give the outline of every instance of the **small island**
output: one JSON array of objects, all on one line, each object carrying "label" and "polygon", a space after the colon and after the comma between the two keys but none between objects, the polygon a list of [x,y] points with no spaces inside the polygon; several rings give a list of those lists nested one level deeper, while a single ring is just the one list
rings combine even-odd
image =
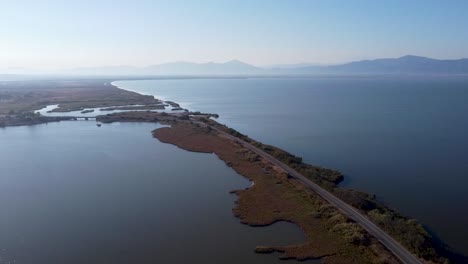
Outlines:
[{"label": "small island", "polygon": [[125,111],[136,110],[134,111],[143,110],[164,110],[165,108],[164,104],[160,103],[156,103],[158,104],[139,105],[130,106],[110,107],[100,109],[100,111],[114,111],[116,110]]}]

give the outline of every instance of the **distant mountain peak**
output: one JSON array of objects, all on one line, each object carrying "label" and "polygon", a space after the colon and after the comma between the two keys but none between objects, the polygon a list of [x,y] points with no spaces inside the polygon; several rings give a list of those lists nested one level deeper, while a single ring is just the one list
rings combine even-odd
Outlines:
[{"label": "distant mountain peak", "polygon": [[242,62],[238,60],[232,60],[223,63],[213,62],[212,61],[208,62],[201,63],[185,62],[181,61],[173,63],[168,63],[149,66],[143,69],[144,72],[149,75],[218,75],[232,75],[255,74],[259,74],[263,73],[264,69],[256,67],[252,65]]},{"label": "distant mountain peak", "polygon": [[406,55],[404,56],[403,56],[397,59],[402,60],[434,60],[426,57],[413,55]]},{"label": "distant mountain peak", "polygon": [[398,59],[409,58],[425,58],[427,57],[418,56],[409,54],[407,55],[402,56]]},{"label": "distant mountain peak", "polygon": [[253,66],[249,64],[236,59],[234,59],[226,62],[224,63],[226,64],[231,64],[242,65],[246,65]]}]

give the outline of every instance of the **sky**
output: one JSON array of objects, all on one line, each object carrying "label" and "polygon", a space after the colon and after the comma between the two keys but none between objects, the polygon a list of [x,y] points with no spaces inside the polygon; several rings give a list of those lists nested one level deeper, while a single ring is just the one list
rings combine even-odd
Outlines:
[{"label": "sky", "polygon": [[322,0],[270,0],[231,0],[168,1],[148,0],[92,0],[69,1],[47,0],[0,0],[0,69],[17,68],[52,69],[119,65],[144,66],[175,61],[220,62],[236,59],[259,66],[300,63],[334,64],[358,60],[388,57],[398,57],[409,54],[437,58],[454,59],[468,56],[468,0],[412,0],[390,0],[386,1],[372,0]]}]

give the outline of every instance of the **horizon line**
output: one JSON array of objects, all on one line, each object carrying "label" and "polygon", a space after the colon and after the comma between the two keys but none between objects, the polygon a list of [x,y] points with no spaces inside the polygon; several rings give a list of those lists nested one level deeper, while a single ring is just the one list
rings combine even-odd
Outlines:
[{"label": "horizon line", "polygon": [[[178,60],[166,62],[144,65],[140,66],[136,65],[122,64],[109,65],[91,66],[80,66],[57,68],[40,69],[23,67],[16,67],[0,68],[0,71],[17,70],[42,71],[61,71],[85,69],[100,68],[113,68],[126,67],[138,69],[142,69],[157,66],[180,63],[200,65],[211,64],[217,64],[221,65],[236,62],[263,69],[272,69],[293,66],[299,66],[296,68],[302,68],[298,65],[306,65],[302,67],[323,67],[349,64],[356,62],[371,61],[389,59],[401,59],[407,57],[411,57],[422,58],[441,61],[455,61],[468,59],[468,57],[462,57],[454,59],[439,58],[429,57],[418,55],[407,54],[396,57],[380,57],[368,59],[354,60],[338,63],[332,63],[304,62],[280,63],[262,65],[254,64],[237,59],[231,59],[220,62],[212,61],[198,62],[187,60]],[[1,72],[0,72],[0,74],[5,74]],[[9,75],[10,73],[4,73]]]}]

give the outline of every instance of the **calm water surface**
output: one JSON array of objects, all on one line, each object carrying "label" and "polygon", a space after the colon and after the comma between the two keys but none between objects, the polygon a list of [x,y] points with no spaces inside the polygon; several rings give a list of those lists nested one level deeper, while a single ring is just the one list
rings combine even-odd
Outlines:
[{"label": "calm water surface", "polygon": [[446,242],[463,253],[468,255],[468,193],[466,189],[468,182],[468,81],[462,79],[434,78],[430,79],[390,78],[315,78],[311,79],[222,79],[123,81],[113,83],[122,88],[178,102],[189,109],[221,114],[220,121],[258,140],[278,146],[303,157],[307,162],[338,169],[346,175],[345,186],[377,194],[379,198],[406,215],[419,219]]},{"label": "calm water surface", "polygon": [[234,205],[235,196],[228,194],[230,190],[244,188],[250,185],[248,181],[237,174],[212,154],[191,153],[153,139],[150,132],[159,126],[152,124],[110,124],[98,128],[94,121],[70,122],[43,125],[7,128],[0,131],[0,263],[36,264],[141,263],[281,263],[275,255],[259,255],[252,252],[256,245],[299,243],[304,240],[302,232],[293,224],[281,223],[265,228],[253,228],[240,224],[238,219],[233,217],[231,210]]}]

